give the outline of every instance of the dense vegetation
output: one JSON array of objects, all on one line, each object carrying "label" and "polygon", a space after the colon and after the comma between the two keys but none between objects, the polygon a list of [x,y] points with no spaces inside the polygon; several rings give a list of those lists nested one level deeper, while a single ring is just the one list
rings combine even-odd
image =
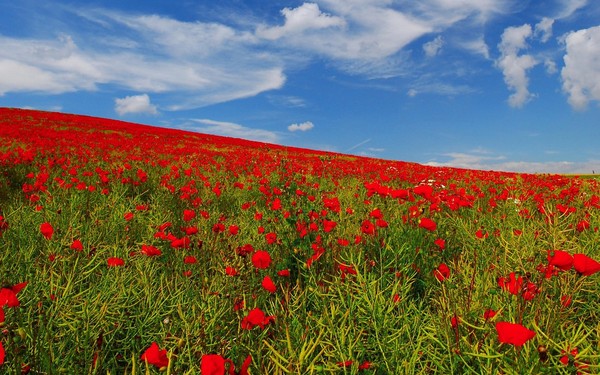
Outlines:
[{"label": "dense vegetation", "polygon": [[488,172],[433,167],[292,148],[81,116],[12,109],[0,109],[0,368],[5,373],[135,374],[139,373],[216,374],[332,373],[337,374],[598,373],[600,291],[598,234],[600,203],[598,180],[559,176]]}]

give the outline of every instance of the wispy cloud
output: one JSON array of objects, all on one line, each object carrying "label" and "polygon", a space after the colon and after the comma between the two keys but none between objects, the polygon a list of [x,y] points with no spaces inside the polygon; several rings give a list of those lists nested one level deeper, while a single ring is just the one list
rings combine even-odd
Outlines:
[{"label": "wispy cloud", "polygon": [[582,162],[556,161],[539,162],[533,161],[518,161],[510,160],[506,155],[498,155],[490,151],[482,149],[477,149],[466,152],[455,152],[442,154],[439,156],[445,160],[442,161],[434,160],[424,163],[425,165],[447,167],[452,167],[479,170],[488,170],[529,173],[551,173],[574,174],[583,174],[600,173],[600,160],[590,160]]},{"label": "wispy cloud", "polygon": [[274,132],[266,130],[247,127],[236,123],[212,120],[210,119],[193,119],[191,123],[187,123],[181,126],[182,128],[199,132],[218,135],[252,140],[269,143],[280,143],[280,136]]},{"label": "wispy cloud", "polygon": [[588,4],[589,0],[558,0],[558,9],[553,17],[553,18],[560,19],[567,18],[573,15],[575,12],[584,7]]},{"label": "wispy cloud", "polygon": [[[64,33],[57,39],[49,39],[44,36],[26,38],[0,37],[0,95],[10,92],[40,92],[56,94],[81,90],[96,90],[99,85],[112,85],[134,91],[152,93],[161,103],[161,108],[173,110],[198,107],[253,96],[263,92],[280,88],[285,82],[284,67],[279,57],[254,47],[255,38],[251,33],[212,23],[178,21],[165,16],[132,15],[99,9],[87,11],[84,19],[76,11],[61,14],[67,20],[71,18],[82,26],[74,35]],[[96,38],[96,34],[87,31],[102,29],[103,38]]]},{"label": "wispy cloud", "polygon": [[[263,24],[258,26],[255,33],[257,37],[274,42],[274,45],[286,50],[303,51],[330,59],[336,66],[352,74],[366,75],[370,78],[387,78],[405,73],[404,65],[407,59],[401,54],[409,44],[430,33],[441,32],[461,23],[467,25],[483,25],[489,18],[511,11],[513,5],[519,3],[513,0],[493,1],[469,0],[454,1],[442,0],[424,0],[416,2],[403,2],[402,7],[390,1],[372,0],[315,0],[311,2],[305,2],[295,8],[286,8],[282,11],[283,23],[278,25]],[[426,53],[432,56],[438,53],[443,44],[443,37],[439,36],[424,46]],[[472,46],[482,54],[482,44]]]},{"label": "wispy cloud", "polygon": [[357,144],[354,145],[346,150],[346,152],[349,152],[354,150],[368,143],[373,139],[369,138],[362,141]]},{"label": "wispy cloud", "polygon": [[267,97],[271,103],[278,106],[282,106],[292,108],[299,108],[308,106],[305,99],[296,96],[282,95],[268,95]]},{"label": "wispy cloud", "polygon": [[423,45],[423,49],[427,57],[433,57],[437,55],[440,51],[444,44],[444,41],[441,35],[438,35],[436,38],[428,42]]}]

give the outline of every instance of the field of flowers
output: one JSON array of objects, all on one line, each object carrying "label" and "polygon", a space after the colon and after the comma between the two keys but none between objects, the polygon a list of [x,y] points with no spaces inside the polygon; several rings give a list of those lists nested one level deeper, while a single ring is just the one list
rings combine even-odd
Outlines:
[{"label": "field of flowers", "polygon": [[600,187],[597,179],[460,170],[299,149],[82,116],[14,109],[0,109],[0,372],[31,374],[366,374],[599,374],[600,278]]}]

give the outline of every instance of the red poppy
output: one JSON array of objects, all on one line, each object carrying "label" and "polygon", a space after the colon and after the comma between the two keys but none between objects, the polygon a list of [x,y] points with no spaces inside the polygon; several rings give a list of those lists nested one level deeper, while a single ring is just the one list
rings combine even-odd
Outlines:
[{"label": "red poppy", "polygon": [[269,276],[265,276],[263,279],[261,284],[264,289],[271,293],[275,293],[276,291],[276,286],[272,280]]},{"label": "red poppy", "polygon": [[366,234],[371,235],[375,233],[375,228],[374,224],[370,221],[368,220],[364,220],[361,225],[361,229],[364,234]]},{"label": "red poppy", "polygon": [[438,281],[443,281],[448,278],[449,278],[450,274],[450,270],[448,266],[444,263],[441,263],[433,272],[434,275]]},{"label": "red poppy", "polygon": [[208,354],[202,356],[201,361],[201,375],[225,375],[225,366],[226,360],[221,355],[215,354]]},{"label": "red poppy", "polygon": [[251,355],[248,355],[242,364],[241,369],[240,367],[239,375],[248,375],[248,370],[247,370],[250,365],[252,361],[252,359]]},{"label": "red poppy", "polygon": [[359,365],[358,369],[360,370],[365,369],[369,369],[371,366],[371,362],[367,361],[365,361]]},{"label": "red poppy", "polygon": [[127,221],[131,221],[133,219],[134,215],[132,212],[128,212],[124,214],[124,219]]},{"label": "red poppy", "polygon": [[[201,361],[201,375],[225,375],[225,365],[228,364],[228,371],[229,375],[235,375],[235,371],[233,363],[230,359],[224,359],[221,355],[215,354],[208,354],[202,356]],[[248,355],[244,361],[242,365],[238,374],[241,375],[248,375],[248,367],[250,366],[252,359],[251,355]]]},{"label": "red poppy", "polygon": [[423,228],[430,231],[435,231],[437,227],[436,223],[432,220],[428,218],[424,217],[420,219],[419,220],[419,227]]},{"label": "red poppy", "polygon": [[537,334],[535,332],[525,327],[520,324],[507,322],[497,322],[495,327],[498,334],[498,338],[501,343],[511,344],[517,346],[521,346],[534,337]]},{"label": "red poppy", "polygon": [[83,246],[82,242],[78,239],[75,239],[72,243],[70,247],[71,249],[79,252],[83,251]]},{"label": "red poppy", "polygon": [[548,263],[562,270],[566,271],[572,268],[573,264],[573,258],[568,252],[560,250],[548,250],[547,259]]},{"label": "red poppy", "polygon": [[324,232],[330,232],[337,226],[337,222],[324,219],[323,222],[323,228]]},{"label": "red poppy", "polygon": [[13,286],[8,288],[4,288],[0,289],[0,308],[5,306],[12,307],[17,307],[21,304],[16,295],[27,285],[27,281],[22,283],[16,284]]},{"label": "red poppy", "polygon": [[475,234],[478,239],[483,239],[488,237],[490,235],[486,232],[485,232],[481,229],[479,229]]},{"label": "red poppy", "polygon": [[265,269],[269,267],[271,263],[271,259],[270,255],[267,251],[259,250],[252,255],[252,256],[251,260],[254,266],[258,269]]},{"label": "red poppy", "polygon": [[275,316],[266,316],[263,311],[259,308],[255,308],[249,312],[247,316],[242,319],[241,324],[241,328],[250,330],[258,325],[262,330],[266,325],[275,320]]},{"label": "red poppy", "polygon": [[150,257],[153,256],[160,256],[162,252],[157,248],[153,246],[149,245],[142,245],[141,251],[142,253],[143,254]]},{"label": "red poppy", "polygon": [[146,362],[159,368],[167,367],[168,363],[167,350],[165,349],[161,350],[156,342],[152,342],[149,348],[141,355],[140,359]]},{"label": "red poppy", "polygon": [[183,214],[183,220],[187,222],[190,221],[195,218],[196,214],[195,211],[187,209],[184,209]]},{"label": "red poppy", "polygon": [[414,193],[420,195],[426,199],[430,199],[432,197],[433,191],[433,187],[430,185],[425,184],[421,184],[421,185],[416,186],[413,190]]},{"label": "red poppy", "polygon": [[434,244],[435,244],[441,249],[439,250],[444,250],[445,248],[445,240],[440,238],[436,238],[438,239],[434,240]]},{"label": "red poppy", "polygon": [[484,313],[483,317],[484,317],[485,320],[488,320],[494,317],[497,313],[496,311],[491,309],[487,309]]},{"label": "red poppy", "polygon": [[47,222],[45,222],[40,225],[40,232],[45,238],[49,240],[52,238],[54,231],[54,230],[51,224]]},{"label": "red poppy", "polygon": [[5,321],[5,313],[3,307],[4,306],[0,306],[0,327]]},{"label": "red poppy", "polygon": [[531,300],[538,294],[539,290],[536,284],[535,284],[531,282],[527,282],[523,291],[522,296],[525,300],[529,301]]},{"label": "red poppy", "polygon": [[238,276],[239,274],[237,270],[234,267],[228,266],[225,269],[225,271],[226,275],[231,276]]},{"label": "red poppy", "polygon": [[265,238],[266,238],[268,244],[273,244],[277,242],[277,234],[273,232],[268,232],[270,233],[265,234]]},{"label": "red poppy", "polygon": [[194,226],[189,226],[191,227],[186,227],[182,228],[186,235],[190,236],[198,233],[198,228]]},{"label": "red poppy", "polygon": [[193,264],[197,263],[197,258],[194,256],[193,256],[189,255],[191,256],[186,256],[184,259],[184,263],[187,264]]},{"label": "red poppy", "polygon": [[523,281],[522,275],[517,278],[514,272],[510,272],[509,278],[504,277],[498,278],[498,284],[501,289],[505,290],[514,295],[518,295],[522,291]]},{"label": "red poppy", "polygon": [[587,220],[582,220],[576,225],[576,229],[578,232],[582,232],[585,230],[590,228],[590,222]]},{"label": "red poppy", "polygon": [[352,360],[349,360],[345,361],[337,362],[336,364],[340,367],[346,368],[351,366],[353,363],[353,361]]},{"label": "red poppy", "polygon": [[277,271],[277,275],[281,277],[289,277],[290,275],[290,270],[288,269],[282,269],[284,270]]},{"label": "red poppy", "polygon": [[20,303],[17,297],[15,292],[11,289],[7,288],[4,288],[0,289],[0,307],[6,306],[11,307],[16,307],[20,305]]},{"label": "red poppy", "polygon": [[585,276],[589,276],[600,271],[600,263],[593,259],[583,254],[574,254],[573,259],[573,264],[576,271],[580,274]]},{"label": "red poppy", "polygon": [[107,259],[107,263],[108,267],[113,267],[124,266],[124,260],[121,258],[115,257],[111,257]]},{"label": "red poppy", "polygon": [[4,364],[5,358],[5,351],[3,346],[1,342],[0,343],[0,365]]}]

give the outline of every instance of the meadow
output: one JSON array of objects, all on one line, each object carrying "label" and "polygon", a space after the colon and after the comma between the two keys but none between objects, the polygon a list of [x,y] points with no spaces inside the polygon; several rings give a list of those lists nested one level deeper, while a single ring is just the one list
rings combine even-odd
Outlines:
[{"label": "meadow", "polygon": [[0,108],[0,373],[33,374],[588,374],[599,373],[600,298],[599,264],[600,188],[598,179],[555,175],[537,175],[429,167],[417,164],[314,151],[75,115]]}]

